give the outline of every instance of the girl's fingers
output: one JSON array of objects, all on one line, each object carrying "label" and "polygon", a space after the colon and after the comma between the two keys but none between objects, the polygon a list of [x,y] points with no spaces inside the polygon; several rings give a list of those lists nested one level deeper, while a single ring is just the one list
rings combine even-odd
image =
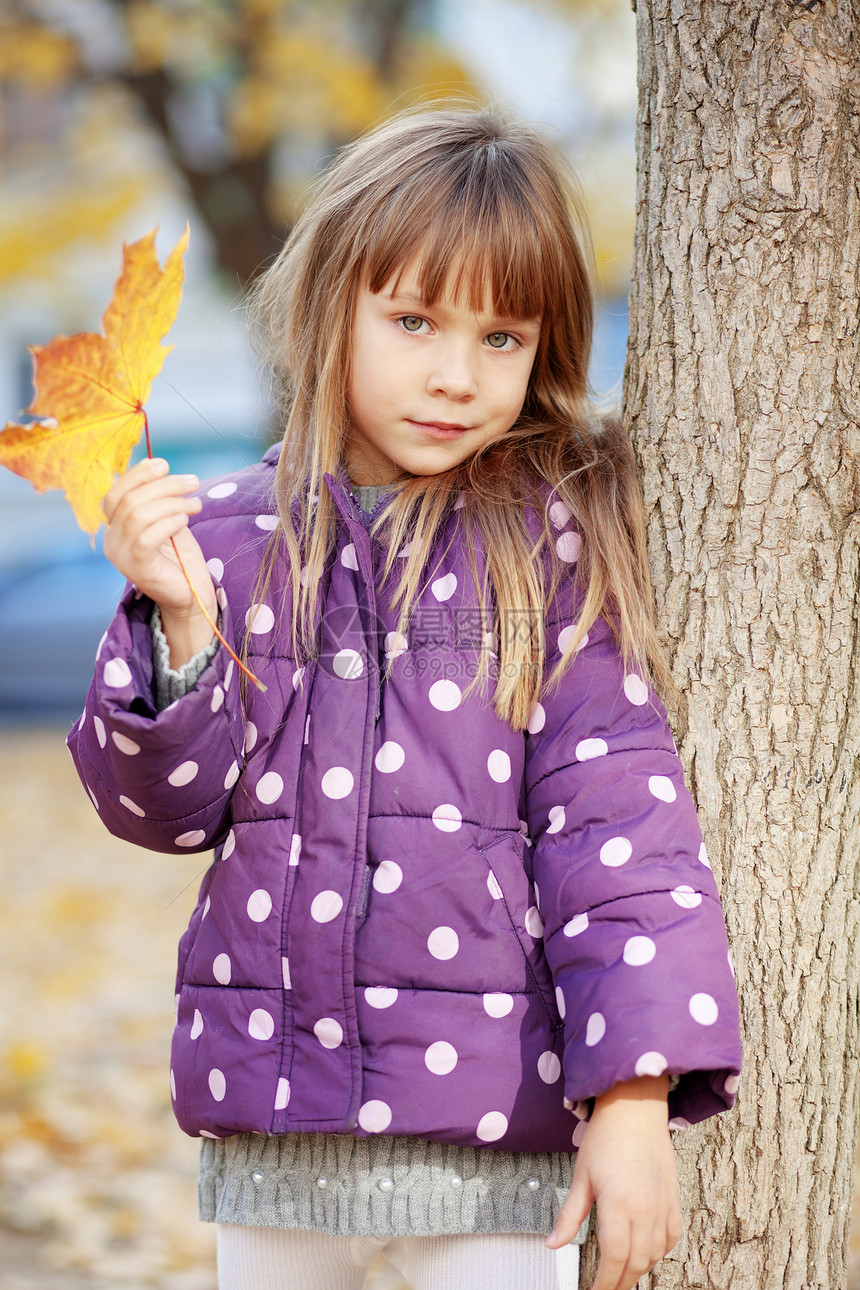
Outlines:
[{"label": "girl's fingers", "polygon": [[108,524],[115,523],[130,511],[158,497],[178,497],[192,492],[200,484],[196,475],[170,475],[168,463],[162,459],[145,459],[117,479],[103,498],[103,510]]},{"label": "girl's fingers", "polygon": [[103,502],[103,510],[109,524],[117,506],[126,494],[145,483],[167,475],[169,471],[169,464],[162,458],[145,458],[119,476],[105,495]]}]

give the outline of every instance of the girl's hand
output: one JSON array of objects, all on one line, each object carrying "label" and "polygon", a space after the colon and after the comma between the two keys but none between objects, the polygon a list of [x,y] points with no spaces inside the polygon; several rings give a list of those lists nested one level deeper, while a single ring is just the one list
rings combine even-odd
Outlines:
[{"label": "girl's hand", "polygon": [[572,1240],[596,1201],[598,1214],[600,1261],[592,1290],[628,1290],[678,1242],[681,1226],[674,1153],[667,1122],[668,1077],[644,1077],[619,1084],[598,1098],[578,1153],[572,1184],[547,1244],[555,1249]]},{"label": "girl's hand", "polygon": [[163,628],[170,647],[171,667],[178,668],[213,639],[212,629],[194,598],[171,544],[171,537],[176,542],[188,575],[213,621],[217,614],[216,592],[199,545],[187,527],[190,516],[202,509],[200,499],[187,495],[199,484],[195,476],[170,475],[168,463],[161,459],[144,459],[117,479],[104,498],[103,507],[107,523],[104,545],[105,554],[128,580],[160,606]]}]

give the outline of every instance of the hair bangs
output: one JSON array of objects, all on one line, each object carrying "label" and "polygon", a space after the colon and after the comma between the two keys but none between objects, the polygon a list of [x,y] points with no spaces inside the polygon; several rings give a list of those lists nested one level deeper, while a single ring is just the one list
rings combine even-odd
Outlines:
[{"label": "hair bangs", "polygon": [[459,163],[451,174],[420,173],[398,187],[378,209],[365,247],[363,277],[372,292],[379,292],[389,285],[396,288],[404,273],[414,268],[422,296],[430,306],[446,295],[478,312],[486,308],[488,296],[494,313],[501,318],[535,319],[544,316],[548,308],[545,265],[553,256],[553,239],[548,229],[543,229],[527,179],[513,167],[482,161],[485,152],[502,153],[498,145],[489,144],[464,167],[462,157],[454,158]]}]

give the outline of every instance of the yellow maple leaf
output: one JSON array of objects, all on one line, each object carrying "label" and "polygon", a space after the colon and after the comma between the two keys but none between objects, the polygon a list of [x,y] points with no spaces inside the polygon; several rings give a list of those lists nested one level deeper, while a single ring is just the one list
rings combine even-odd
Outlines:
[{"label": "yellow maple leaf", "polygon": [[123,248],[123,267],[103,319],[104,334],[82,333],[69,337],[58,336],[44,346],[32,346],[35,396],[26,411],[41,419],[30,425],[8,423],[0,433],[0,463],[31,482],[37,490],[63,488],[81,528],[93,535],[103,521],[101,503],[116,474],[125,470],[133,448],[146,426],[145,404],[154,379],[171,349],[161,343],[174,321],[182,292],[184,273],[182,259],[188,240],[188,228],[161,269],[155,251],[155,231]]}]

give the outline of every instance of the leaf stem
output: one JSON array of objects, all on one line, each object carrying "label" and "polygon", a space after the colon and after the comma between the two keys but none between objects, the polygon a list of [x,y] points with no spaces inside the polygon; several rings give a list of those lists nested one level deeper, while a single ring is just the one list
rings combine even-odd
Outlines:
[{"label": "leaf stem", "polygon": [[[267,687],[242,661],[229,644],[208,612],[190,578],[175,541],[172,537],[171,543],[178,562],[193,597],[216,637],[244,675],[262,692],[266,692]],[[144,429],[147,455],[151,460],[153,456],[147,412],[144,408],[140,407],[144,422]]]}]

